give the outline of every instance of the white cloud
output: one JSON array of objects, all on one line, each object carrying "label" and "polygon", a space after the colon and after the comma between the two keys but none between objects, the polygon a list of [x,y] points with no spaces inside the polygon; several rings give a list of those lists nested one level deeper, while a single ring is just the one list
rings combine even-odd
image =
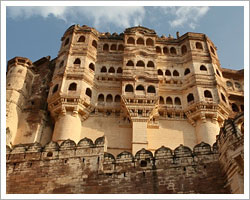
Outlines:
[{"label": "white cloud", "polygon": [[209,8],[210,7],[205,6],[195,7],[186,6],[183,6],[179,7],[160,7],[163,9],[164,13],[168,15],[169,14],[173,16],[174,18],[174,19],[169,21],[170,25],[173,27],[182,27],[185,25],[189,26],[191,29],[195,29],[199,20],[208,12]]},{"label": "white cloud", "polygon": [[63,20],[68,23],[71,23],[82,17],[89,18],[87,19],[93,20],[94,26],[98,28],[99,26],[104,25],[110,23],[120,27],[128,27],[132,25],[137,25],[141,23],[144,17],[145,13],[144,7],[105,7],[107,6],[97,7],[56,7],[45,6],[43,7],[9,7],[7,12],[8,16],[14,19],[21,18],[29,18],[33,16],[41,16],[47,18],[50,14],[57,18]]}]

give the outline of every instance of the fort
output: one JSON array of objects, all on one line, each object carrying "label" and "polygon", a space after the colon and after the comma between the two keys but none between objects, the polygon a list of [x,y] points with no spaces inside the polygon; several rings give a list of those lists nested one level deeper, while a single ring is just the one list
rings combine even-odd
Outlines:
[{"label": "fort", "polygon": [[176,37],[158,36],[154,30],[140,26],[128,28],[121,34],[100,33],[96,29],[86,26],[74,25],[68,28],[61,39],[61,46],[57,57],[51,60],[48,55],[32,63],[28,58],[16,57],[8,61],[6,91],[7,183],[7,193],[243,193],[244,167],[244,70],[232,70],[221,67],[215,45],[205,34],[189,32],[181,36],[177,32]]}]

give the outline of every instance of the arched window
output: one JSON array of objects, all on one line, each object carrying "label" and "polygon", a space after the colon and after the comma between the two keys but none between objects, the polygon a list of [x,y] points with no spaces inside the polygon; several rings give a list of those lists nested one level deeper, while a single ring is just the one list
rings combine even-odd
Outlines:
[{"label": "arched window", "polygon": [[202,50],[203,48],[202,44],[200,42],[196,42],[196,49],[198,49]]},{"label": "arched window", "polygon": [[234,103],[232,105],[232,110],[235,112],[239,112],[239,110],[238,106]]},{"label": "arched window", "polygon": [[109,45],[108,44],[104,44],[103,47],[103,51],[109,51]]},{"label": "arched window", "polygon": [[232,82],[228,81],[226,83],[228,88],[229,87],[233,87],[233,86]]},{"label": "arched window", "polygon": [[117,70],[117,73],[122,73],[123,71],[121,67],[120,66]]},{"label": "arched window", "polygon": [[127,66],[134,66],[134,65],[133,61],[129,60],[126,65]]},{"label": "arched window", "polygon": [[62,62],[60,63],[59,68],[63,67],[64,63],[64,61],[60,61]]},{"label": "arched window", "polygon": [[104,95],[103,94],[99,94],[98,97],[98,102],[104,102]]},{"label": "arched window", "polygon": [[176,49],[173,47],[170,48],[170,53],[174,55],[176,54]]},{"label": "arched window", "polygon": [[144,39],[142,38],[138,38],[137,40],[137,44],[142,45],[144,45]]},{"label": "arched window", "polygon": [[175,97],[175,105],[181,105],[181,101],[179,97]]},{"label": "arched window", "polygon": [[78,42],[85,42],[85,37],[84,36],[80,36],[78,40]]},{"label": "arched window", "polygon": [[235,88],[240,89],[241,88],[241,84],[239,82],[235,82],[235,84],[234,82]]},{"label": "arched window", "polygon": [[135,41],[133,37],[129,37],[127,41],[127,44],[135,44]]},{"label": "arched window", "polygon": [[163,53],[166,54],[168,54],[168,48],[166,47],[163,48]]},{"label": "arched window", "polygon": [[147,67],[151,67],[154,68],[154,63],[151,61],[150,60],[147,64]]},{"label": "arched window", "polygon": [[190,73],[190,69],[188,68],[186,68],[184,74],[185,75],[186,75]]},{"label": "arched window", "polygon": [[187,49],[186,45],[183,45],[181,48],[182,55],[186,54],[187,53]]},{"label": "arched window", "polygon": [[77,84],[75,83],[71,83],[69,86],[68,90],[72,91],[76,91],[77,89]]},{"label": "arched window", "polygon": [[108,94],[106,98],[106,102],[111,103],[109,102],[113,102],[113,98],[111,94]]},{"label": "arched window", "polygon": [[74,62],[74,64],[80,64],[81,62],[82,61],[78,58],[76,58]]},{"label": "arched window", "polygon": [[141,67],[145,67],[145,63],[144,62],[140,60],[140,61],[137,62],[136,66]]},{"label": "arched window", "polygon": [[215,52],[213,48],[213,47],[210,46],[211,53],[212,52],[215,56]]},{"label": "arched window", "polygon": [[151,85],[147,88],[147,92],[150,93],[156,93],[155,88],[155,87]]},{"label": "arched window", "polygon": [[115,73],[115,71],[114,67],[110,67],[108,72],[111,73]]},{"label": "arched window", "polygon": [[140,91],[144,91],[145,90],[144,87],[145,86],[139,85],[136,87],[136,90]]},{"label": "arched window", "polygon": [[107,71],[107,69],[104,65],[101,69],[101,73],[106,73]]},{"label": "arched window", "polygon": [[118,51],[124,51],[124,47],[121,43],[118,47]]},{"label": "arched window", "polygon": [[115,102],[120,102],[121,100],[121,99],[120,95],[116,95],[115,98]]},{"label": "arched window", "polygon": [[90,88],[87,88],[85,92],[85,94],[91,98],[92,94],[92,92]]},{"label": "arched window", "polygon": [[54,87],[52,92],[53,94],[57,92],[58,91],[58,87],[59,85],[57,83]]},{"label": "arched window", "polygon": [[133,92],[134,90],[132,85],[131,84],[127,84],[129,85],[126,85],[125,90],[125,92]]},{"label": "arched window", "polygon": [[166,70],[165,73],[166,76],[171,76],[171,74],[170,70]]},{"label": "arched window", "polygon": [[189,95],[188,93],[187,100],[188,104],[189,103],[193,101],[194,101],[194,97],[192,93],[190,93]]},{"label": "arched window", "polygon": [[69,39],[68,37],[65,41],[64,46],[65,46],[69,43]]},{"label": "arched window", "polygon": [[221,77],[220,73],[216,68],[216,71],[217,75]]},{"label": "arched window", "polygon": [[173,76],[179,76],[179,72],[176,70],[173,71]]},{"label": "arched window", "polygon": [[97,44],[96,40],[93,40],[92,42],[92,46],[96,48],[97,48]]},{"label": "arched window", "polygon": [[204,96],[207,98],[212,98],[212,94],[209,90],[205,90],[204,92]]},{"label": "arched window", "polygon": [[162,70],[160,69],[158,69],[158,75],[162,76],[163,74]]},{"label": "arched window", "polygon": [[89,69],[92,69],[90,70],[95,71],[95,67],[93,63],[90,63],[89,65]]},{"label": "arched window", "polygon": [[149,37],[146,41],[146,45],[149,46],[153,46],[154,44],[153,40],[150,38]]},{"label": "arched window", "polygon": [[201,65],[200,68],[201,71],[207,71],[207,68],[203,65]]},{"label": "arched window", "polygon": [[167,97],[166,100],[166,104],[171,105],[173,104],[172,98],[171,97]]},{"label": "arched window", "polygon": [[161,54],[162,52],[160,47],[158,46],[156,46],[156,53]]},{"label": "arched window", "polygon": [[221,97],[224,102],[227,103],[226,98],[223,93],[221,93]]},{"label": "arched window", "polygon": [[112,44],[111,46],[111,50],[116,50],[117,49],[117,45],[116,44]]},{"label": "arched window", "polygon": [[160,104],[164,104],[164,99],[161,95],[159,101]]}]

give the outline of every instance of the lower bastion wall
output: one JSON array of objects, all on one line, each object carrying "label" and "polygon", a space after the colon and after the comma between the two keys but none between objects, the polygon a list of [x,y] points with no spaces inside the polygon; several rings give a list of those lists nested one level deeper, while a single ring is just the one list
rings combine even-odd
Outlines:
[{"label": "lower bastion wall", "polygon": [[65,140],[60,146],[56,143],[52,141],[43,147],[38,143],[27,145],[16,145],[12,149],[7,146],[7,193],[84,193],[88,194],[95,193],[164,193],[168,194],[177,193],[230,193],[229,187],[225,187],[225,177],[218,160],[217,145],[212,146],[203,142],[195,146],[192,150],[185,146],[181,145],[173,151],[170,148],[162,147],[156,150],[153,157],[152,151],[142,149],[134,155],[125,151],[116,156],[105,152],[106,146],[105,141],[105,137],[100,137],[94,142],[86,138],[82,139],[77,145],[71,140]]}]

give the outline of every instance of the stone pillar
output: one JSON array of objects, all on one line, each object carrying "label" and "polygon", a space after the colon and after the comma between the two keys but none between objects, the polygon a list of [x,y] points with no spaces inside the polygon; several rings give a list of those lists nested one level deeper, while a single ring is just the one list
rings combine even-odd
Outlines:
[{"label": "stone pillar", "polygon": [[147,122],[145,121],[146,122],[137,121],[133,121],[132,124],[132,152],[134,156],[139,150],[143,148],[147,149],[148,145],[147,138]]},{"label": "stone pillar", "polygon": [[195,129],[197,138],[197,143],[204,142],[210,144],[211,146],[215,143],[216,139],[216,135],[218,135],[220,130],[220,127],[217,121],[213,120],[209,119],[209,118],[205,120],[198,120],[196,121],[196,125]]}]

